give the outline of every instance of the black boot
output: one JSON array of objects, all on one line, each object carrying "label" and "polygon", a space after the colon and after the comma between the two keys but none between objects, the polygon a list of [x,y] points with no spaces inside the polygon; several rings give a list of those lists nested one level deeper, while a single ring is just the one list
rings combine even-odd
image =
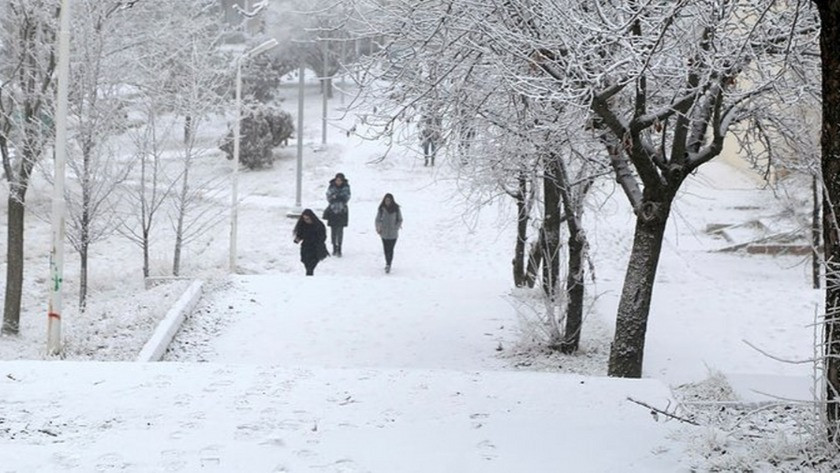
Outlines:
[{"label": "black boot", "polygon": [[340,257],[342,256],[342,252],[341,245],[337,245],[336,248],[336,254],[339,258]]}]

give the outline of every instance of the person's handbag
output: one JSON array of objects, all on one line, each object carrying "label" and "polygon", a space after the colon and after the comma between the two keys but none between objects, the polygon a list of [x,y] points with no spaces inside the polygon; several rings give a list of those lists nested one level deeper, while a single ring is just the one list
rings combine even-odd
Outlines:
[{"label": "person's handbag", "polygon": [[331,218],[332,214],[331,206],[327,206],[324,211],[322,217],[324,220],[328,220]]}]

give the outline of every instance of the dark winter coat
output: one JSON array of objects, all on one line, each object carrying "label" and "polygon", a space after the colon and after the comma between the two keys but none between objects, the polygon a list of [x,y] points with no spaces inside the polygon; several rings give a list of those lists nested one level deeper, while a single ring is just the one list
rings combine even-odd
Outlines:
[{"label": "dark winter coat", "polygon": [[348,226],[349,220],[349,208],[347,204],[351,196],[351,192],[349,182],[345,180],[342,186],[336,186],[335,179],[331,179],[326,193],[326,197],[329,204],[324,213],[324,218],[327,219],[327,224],[332,227],[340,226],[344,227]]},{"label": "dark winter coat", "polygon": [[326,258],[329,254],[325,244],[326,238],[326,229],[323,222],[313,217],[313,222],[308,224],[301,221],[295,228],[295,242],[300,242],[300,258],[304,265],[314,264]]}]

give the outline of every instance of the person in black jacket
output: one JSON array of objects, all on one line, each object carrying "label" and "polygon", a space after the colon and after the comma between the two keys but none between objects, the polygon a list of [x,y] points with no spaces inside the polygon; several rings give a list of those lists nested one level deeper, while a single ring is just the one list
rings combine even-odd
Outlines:
[{"label": "person in black jacket", "polygon": [[329,255],[325,244],[326,238],[326,227],[317,217],[313,211],[307,208],[303,211],[294,228],[294,242],[300,244],[300,250],[301,260],[306,270],[306,275],[310,276],[314,275],[314,270],[318,263]]}]

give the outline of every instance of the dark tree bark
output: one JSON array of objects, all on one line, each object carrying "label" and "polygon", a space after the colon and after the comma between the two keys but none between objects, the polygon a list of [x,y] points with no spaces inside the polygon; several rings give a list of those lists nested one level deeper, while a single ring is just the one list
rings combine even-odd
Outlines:
[{"label": "dark tree bark", "polygon": [[[54,51],[44,49],[44,40],[51,44],[55,38],[55,32],[49,22],[25,9],[26,2],[15,2],[17,16],[7,19],[14,27],[20,53],[14,59],[20,69],[12,80],[14,84],[0,89],[0,100],[2,112],[0,116],[0,151],[2,155],[3,169],[9,188],[7,224],[7,270],[2,332],[6,334],[17,334],[19,330],[24,271],[24,239],[25,199],[31,175],[36,161],[42,155],[48,135],[45,131],[47,125],[42,116],[47,96],[51,86],[56,63]],[[20,160],[12,159],[8,136],[16,129],[20,140],[14,152],[18,154]],[[19,90],[20,96],[9,94],[9,90]],[[51,281],[51,284],[61,284],[63,281]],[[55,19],[60,9],[55,8]]]},{"label": "dark tree bark", "polygon": [[561,192],[564,216],[569,233],[568,244],[568,270],[566,278],[566,293],[567,297],[566,322],[563,334],[563,338],[558,347],[562,353],[571,354],[577,351],[579,347],[582,326],[585,290],[584,286],[586,250],[588,245],[585,233],[580,223],[583,210],[582,202],[593,181],[591,177],[578,185],[578,198],[571,188],[572,183],[564,162],[558,159],[557,168],[561,181]]},{"label": "dark tree bark", "polygon": [[518,183],[518,191],[515,196],[517,208],[517,237],[514,251],[513,270],[514,283],[516,287],[524,287],[527,283],[527,276],[525,272],[525,249],[527,241],[527,228],[529,220],[529,207],[527,201],[527,180],[524,176],[520,176]]},{"label": "dark tree bark", "polygon": [[184,131],[183,143],[186,144],[192,140],[194,131],[193,128],[193,121],[191,115],[186,115],[184,118],[184,128],[183,133]]},{"label": "dark tree bark", "polygon": [[536,243],[532,247],[529,253],[525,282],[529,288],[533,288],[536,283],[537,277],[542,261],[542,256],[544,244],[544,232],[542,226],[538,232],[538,238]]},{"label": "dark tree bark", "polygon": [[88,285],[88,268],[89,248],[89,244],[82,242],[79,252],[80,258],[80,283],[79,306],[80,312],[85,312],[87,299]]},{"label": "dark tree bark", "polygon": [[840,356],[840,208],[840,47],[840,2],[833,0],[813,0],[818,7],[821,23],[820,41],[822,66],[822,127],[821,144],[822,156],[821,163],[825,194],[823,209],[823,230],[824,258],[826,265],[826,282],[824,344],[828,433],[831,440],[836,441],[840,438]]},{"label": "dark tree bark", "polygon": [[[658,150],[644,137],[643,130],[656,130],[655,122],[646,119],[649,95],[647,77],[642,74],[635,83],[634,116],[627,125],[610,105],[610,93],[595,97],[590,107],[605,128],[610,130],[614,143],[609,146],[612,167],[636,214],[634,241],[618,307],[615,334],[611,349],[608,370],[608,376],[638,378],[642,375],[646,329],[650,311],[653,287],[665,229],[673,200],[688,173],[720,154],[724,139],[722,113],[724,93],[729,81],[724,74],[707,83],[706,94],[690,95],[684,100],[675,103],[663,116],[674,114],[664,121],[673,125],[673,135],[667,148],[663,140]],[[685,84],[686,90],[698,90],[702,81],[703,56],[698,56],[688,71]],[[700,43],[700,48],[708,51],[713,48],[710,41],[714,35],[707,34]],[[630,30],[635,36],[642,36],[642,21],[635,21]],[[643,186],[642,190],[627,167],[631,163]]]},{"label": "dark tree bark", "polygon": [[150,233],[148,229],[144,227],[142,231],[142,237],[143,243],[142,242],[143,261],[143,273],[144,279],[150,277],[150,266],[149,241]]},{"label": "dark tree bark", "polygon": [[79,297],[79,308],[80,312],[85,312],[88,289],[88,268],[89,248],[91,241],[91,225],[92,221],[91,210],[93,189],[91,187],[92,182],[91,173],[93,146],[92,141],[87,140],[82,147],[83,158],[81,182],[81,206],[79,218],[79,244],[80,268]]},{"label": "dark tree bark", "polygon": [[820,212],[821,208],[819,197],[819,178],[815,174],[812,178],[812,226],[811,230],[812,262],[812,284],[814,289],[820,289],[821,285],[821,277],[819,253],[821,244],[821,224],[820,220],[821,216]]},{"label": "dark tree bark", "polygon": [[542,228],[543,243],[542,247],[543,267],[543,287],[545,294],[553,300],[556,294],[559,271],[560,227],[562,218],[561,213],[561,201],[558,164],[560,157],[552,153],[547,156],[545,175],[543,179],[544,187],[544,222]]},{"label": "dark tree bark", "polygon": [[567,299],[566,320],[563,339],[559,346],[561,353],[572,354],[578,350],[580,341],[583,318],[584,298],[585,294],[584,277],[585,241],[581,232],[571,232],[568,241],[569,263],[566,284]]},{"label": "dark tree bark", "polygon": [[671,198],[658,202],[649,201],[643,204],[643,209],[637,217],[633,244],[618,309],[614,340],[611,349],[608,370],[608,375],[614,377],[640,378],[642,374],[643,359],[646,330],[654,283],[664,234],[670,209]]},{"label": "dark tree bark", "polygon": [[22,293],[24,249],[24,193],[15,196],[15,192],[11,192],[7,200],[8,208],[7,227],[8,227],[6,260],[7,264],[3,324],[2,333],[7,334],[19,334],[20,318],[20,310]]}]

